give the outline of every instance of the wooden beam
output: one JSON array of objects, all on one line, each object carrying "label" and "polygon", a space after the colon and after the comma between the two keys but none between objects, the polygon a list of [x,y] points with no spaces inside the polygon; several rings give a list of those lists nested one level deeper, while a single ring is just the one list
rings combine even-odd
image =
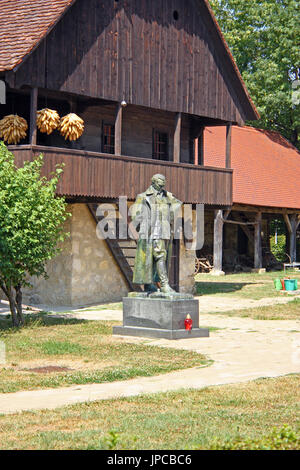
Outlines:
[{"label": "wooden beam", "polygon": [[38,88],[33,88],[31,89],[30,100],[30,116],[29,137],[29,143],[32,145],[36,145],[37,141],[37,129],[36,120],[37,114],[38,94]]},{"label": "wooden beam", "polygon": [[122,103],[118,103],[116,112],[115,121],[115,155],[121,155],[122,153],[122,114],[123,108],[121,104]]},{"label": "wooden beam", "polygon": [[273,208],[269,206],[255,206],[239,204],[233,204],[232,210],[242,212],[249,212],[256,213],[258,212],[282,215],[285,213],[287,214],[291,214],[295,213],[299,214],[299,209],[291,209],[275,207]]},{"label": "wooden beam", "polygon": [[180,163],[180,147],[181,141],[180,137],[181,133],[181,122],[182,120],[181,113],[177,113],[176,115],[175,122],[174,142],[173,151],[173,161],[177,163]]},{"label": "wooden beam", "polygon": [[283,213],[283,217],[287,227],[289,233],[292,233],[292,225],[289,217],[287,213]]},{"label": "wooden beam", "polygon": [[262,268],[262,248],[261,231],[262,227],[261,226],[262,218],[262,214],[263,213],[259,212],[256,215],[256,222],[254,236],[254,269],[258,269]]},{"label": "wooden beam", "polygon": [[204,165],[204,133],[205,127],[202,127],[202,128],[198,136],[198,164],[200,165]]},{"label": "wooden beam", "polygon": [[224,222],[227,221],[229,214],[230,216],[231,210],[232,209],[228,210],[227,210],[224,212],[223,219]]},{"label": "wooden beam", "polygon": [[291,260],[291,262],[296,262],[297,253],[297,229],[299,225],[299,221],[298,217],[300,217],[296,214],[292,214],[290,217],[286,214],[285,213],[284,219],[286,223],[289,233],[289,253]]},{"label": "wooden beam", "polygon": [[222,268],[223,240],[223,210],[216,210],[214,218],[214,234],[213,257],[213,272],[215,273],[222,272]]},{"label": "wooden beam", "polygon": [[197,165],[198,165],[198,152],[199,154],[198,150],[199,142],[198,138],[195,138],[194,141],[194,164]]},{"label": "wooden beam", "polygon": [[226,168],[231,168],[231,149],[232,131],[232,124],[230,124],[226,126],[226,164]]},{"label": "wooden beam", "polygon": [[256,222],[243,222],[235,220],[229,220],[223,219],[223,221],[224,223],[240,225],[246,226],[251,225],[255,225],[258,223]]}]

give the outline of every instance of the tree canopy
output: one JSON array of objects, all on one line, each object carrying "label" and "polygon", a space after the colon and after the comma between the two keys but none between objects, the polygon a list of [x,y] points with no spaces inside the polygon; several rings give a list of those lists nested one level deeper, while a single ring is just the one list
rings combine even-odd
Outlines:
[{"label": "tree canopy", "polygon": [[262,118],[249,124],[254,126],[278,131],[299,148],[300,112],[299,96],[300,84],[299,68],[300,64],[299,37],[299,2],[295,0],[210,0],[210,3],[252,98]]},{"label": "tree canopy", "polygon": [[23,167],[17,168],[14,161],[14,156],[1,141],[0,143],[0,287],[9,299],[13,322],[13,326],[20,326],[24,320],[22,314],[22,301],[21,286],[28,284],[28,276],[46,276],[46,262],[58,254],[60,250],[58,242],[63,241],[67,235],[64,231],[63,224],[68,216],[64,199],[56,197],[55,192],[62,168],[57,168],[50,179],[41,176],[41,171],[43,164],[43,156],[41,155],[31,162],[25,162]]}]

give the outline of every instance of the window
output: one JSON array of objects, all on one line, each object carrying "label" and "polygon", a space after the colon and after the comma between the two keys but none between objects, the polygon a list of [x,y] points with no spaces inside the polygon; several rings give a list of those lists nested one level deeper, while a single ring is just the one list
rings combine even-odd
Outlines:
[{"label": "window", "polygon": [[153,132],[153,155],[152,155],[154,159],[163,160],[168,160],[168,135],[169,134],[155,130]]},{"label": "window", "polygon": [[114,154],[115,150],[115,129],[114,125],[106,123],[103,122],[102,127],[102,151],[103,153],[107,153]]},{"label": "window", "polygon": [[179,14],[178,11],[175,10],[173,13],[173,17],[176,22],[179,18]]}]

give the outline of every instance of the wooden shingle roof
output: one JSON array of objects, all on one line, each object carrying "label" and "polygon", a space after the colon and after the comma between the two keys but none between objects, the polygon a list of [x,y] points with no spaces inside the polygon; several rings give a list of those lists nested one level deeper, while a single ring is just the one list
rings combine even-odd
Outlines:
[{"label": "wooden shingle roof", "polygon": [[23,61],[25,57],[33,51],[48,32],[52,29],[74,0],[0,0],[0,71],[4,71],[11,70]]}]

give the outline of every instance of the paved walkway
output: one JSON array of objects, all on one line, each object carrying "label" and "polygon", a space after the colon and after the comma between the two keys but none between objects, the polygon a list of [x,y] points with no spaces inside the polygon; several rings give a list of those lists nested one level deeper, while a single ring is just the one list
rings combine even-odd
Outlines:
[{"label": "paved walkway", "polygon": [[[300,373],[300,320],[272,321],[254,320],[247,318],[229,317],[200,313],[201,325],[220,328],[212,332],[209,338],[186,339],[174,341],[161,339],[157,340],[125,337],[123,341],[140,342],[165,347],[181,348],[195,351],[204,354],[214,361],[213,366],[195,368],[179,371],[153,377],[147,377],[110,383],[81,385],[48,390],[27,391],[8,394],[0,394],[0,413],[14,413],[26,410],[51,409],[62,406],[76,403],[131,396],[147,393],[163,392],[185,388],[195,388],[199,389],[208,386],[244,382],[262,377],[275,377],[291,373]],[[93,318],[100,313],[102,319],[120,316],[120,311],[110,311],[104,310],[95,314],[91,312],[83,314]]]}]

